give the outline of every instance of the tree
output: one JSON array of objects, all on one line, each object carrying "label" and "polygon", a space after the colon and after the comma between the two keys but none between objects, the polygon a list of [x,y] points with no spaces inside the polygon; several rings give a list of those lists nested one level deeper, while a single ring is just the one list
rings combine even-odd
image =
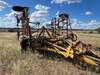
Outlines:
[{"label": "tree", "polygon": [[100,32],[100,27],[96,29],[95,29],[99,34]]}]

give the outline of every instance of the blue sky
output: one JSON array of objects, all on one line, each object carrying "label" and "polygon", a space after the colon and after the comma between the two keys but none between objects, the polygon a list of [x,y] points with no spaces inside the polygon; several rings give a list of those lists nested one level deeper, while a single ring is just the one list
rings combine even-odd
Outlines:
[{"label": "blue sky", "polygon": [[36,21],[40,21],[40,22],[45,24],[46,23],[47,23],[54,17],[60,13],[65,12],[63,13],[68,13],[70,16],[71,21],[72,25],[73,28],[77,28],[92,29],[99,27],[100,27],[100,8],[99,6],[100,0],[0,0],[0,27],[16,27],[16,19],[14,18],[14,14],[15,12],[11,9],[13,5],[26,6],[30,8],[29,14],[30,12],[29,18],[30,16],[30,21],[34,22]]}]

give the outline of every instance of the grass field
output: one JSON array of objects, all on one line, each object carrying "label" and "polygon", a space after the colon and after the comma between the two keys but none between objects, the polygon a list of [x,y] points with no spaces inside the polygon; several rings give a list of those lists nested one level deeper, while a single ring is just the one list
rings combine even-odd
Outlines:
[{"label": "grass field", "polygon": [[[72,63],[67,61],[68,60],[63,60],[61,61],[57,59],[53,60],[50,58],[46,58],[42,56],[44,55],[39,55],[39,53],[33,53],[30,51],[29,51],[25,54],[21,54],[20,49],[19,43],[16,39],[16,34],[14,33],[4,32],[0,32],[0,75],[100,75],[100,73],[95,72],[92,70],[88,69],[84,69],[78,65],[74,66]],[[98,48],[99,51],[100,47],[100,34],[90,34],[78,33],[79,39],[80,40],[81,40],[86,43],[90,43],[94,46],[92,47]]]}]

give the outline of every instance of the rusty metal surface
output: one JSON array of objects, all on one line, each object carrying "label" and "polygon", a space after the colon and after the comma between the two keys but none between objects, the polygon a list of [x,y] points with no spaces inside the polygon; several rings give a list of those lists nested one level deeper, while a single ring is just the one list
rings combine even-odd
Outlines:
[{"label": "rusty metal surface", "polygon": [[[24,49],[28,49],[25,47],[30,46],[30,48],[35,49],[42,49],[55,52],[56,53],[63,55],[65,58],[76,59],[86,63],[89,64],[93,65],[98,66],[97,62],[97,58],[100,62],[100,56],[94,51],[93,50],[92,45],[90,44],[86,44],[81,41],[80,42],[77,38],[77,36],[72,30],[72,29],[69,16],[68,14],[64,13],[59,14],[59,16],[54,18],[51,20],[51,24],[48,24],[51,26],[47,27],[44,27],[44,26],[40,28],[39,25],[41,24],[38,22],[36,22],[36,25],[38,25],[38,28],[36,32],[34,32],[35,36],[32,36],[32,33],[31,28],[29,24],[29,23],[33,23],[31,22],[29,22],[28,13],[29,8],[27,7],[14,6],[13,9],[13,10],[17,11],[22,12],[22,15],[20,20],[16,15],[17,25],[18,26],[20,21],[22,22],[22,30],[21,35],[18,34],[20,34],[19,31],[17,31],[18,35],[18,39],[21,36],[22,37],[20,42],[21,44],[22,50]],[[90,56],[94,58],[94,59],[88,57],[86,56]],[[24,37],[25,36],[27,37]],[[26,41],[27,40],[29,41]],[[22,43],[23,42],[25,43]]]}]

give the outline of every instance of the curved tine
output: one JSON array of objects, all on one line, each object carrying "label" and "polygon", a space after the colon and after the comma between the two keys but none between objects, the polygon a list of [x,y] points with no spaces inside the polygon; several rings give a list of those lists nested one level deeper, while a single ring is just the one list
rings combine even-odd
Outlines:
[{"label": "curved tine", "polygon": [[88,64],[96,66],[97,66],[99,65],[95,62],[97,61],[91,60],[93,59],[87,58],[87,57],[83,55],[83,56],[77,58],[82,61],[83,61]]},{"label": "curved tine", "polygon": [[95,58],[99,58],[100,60],[100,55],[98,55],[95,51],[91,50],[90,53],[91,51],[92,55],[95,55]]}]

